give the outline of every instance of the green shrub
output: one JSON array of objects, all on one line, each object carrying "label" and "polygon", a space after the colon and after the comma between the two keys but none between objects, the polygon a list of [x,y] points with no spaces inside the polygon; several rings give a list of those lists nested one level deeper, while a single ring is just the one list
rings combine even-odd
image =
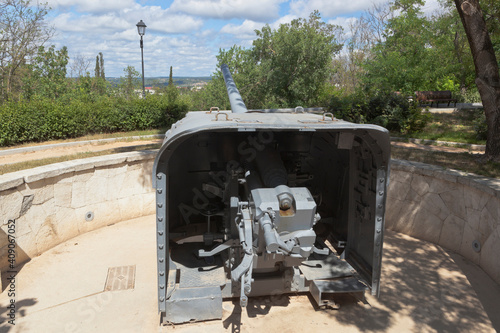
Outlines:
[{"label": "green shrub", "polygon": [[477,115],[473,121],[473,127],[476,134],[476,139],[479,140],[487,140],[487,128],[486,117],[483,110],[481,108],[481,112],[477,112]]},{"label": "green shrub", "polygon": [[55,100],[42,98],[18,102],[6,102],[0,106],[0,146],[7,146],[27,142],[72,138],[87,134],[150,129],[167,127],[184,116],[188,108],[188,104],[184,100],[169,101],[166,96],[152,95],[144,99],[127,99],[122,97],[98,96],[88,96],[84,94]]},{"label": "green shrub", "polygon": [[360,92],[344,97],[336,96],[332,96],[329,103],[328,110],[333,113],[338,118],[357,123],[369,123],[379,125],[385,127],[391,131],[403,133],[408,133],[420,131],[430,119],[430,114],[423,112],[419,109],[416,101],[410,101],[402,95],[389,92],[376,92],[370,95],[365,95]]},{"label": "green shrub", "polygon": [[476,87],[471,88],[467,89],[462,89],[458,95],[457,93],[457,99],[459,103],[480,103],[482,102],[481,97]]}]

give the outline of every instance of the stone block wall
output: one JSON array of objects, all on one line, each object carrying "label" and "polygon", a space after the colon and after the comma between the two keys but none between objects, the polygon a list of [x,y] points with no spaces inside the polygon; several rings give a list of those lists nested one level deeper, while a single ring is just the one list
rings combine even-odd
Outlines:
[{"label": "stone block wall", "polygon": [[478,265],[500,285],[500,180],[487,178],[420,163],[397,160],[392,160],[386,211],[386,228],[437,244],[445,248],[460,254]]},{"label": "stone block wall", "polygon": [[[155,213],[155,195],[151,183],[151,175],[156,151],[125,153],[64,162],[0,176],[0,271],[4,271],[8,264],[8,220],[15,220],[15,232],[17,247],[16,263],[20,264],[77,235],[118,222]],[[477,264],[500,284],[500,181],[414,162],[392,160],[386,211],[386,228],[437,244],[462,255]]]},{"label": "stone block wall", "polygon": [[77,235],[105,226],[126,220],[155,213],[155,194],[151,182],[151,175],[156,152],[146,151],[103,156],[54,164],[28,170],[21,171],[0,176],[0,271],[4,271],[8,264],[8,220],[15,220],[16,254],[16,264],[20,264]]}]

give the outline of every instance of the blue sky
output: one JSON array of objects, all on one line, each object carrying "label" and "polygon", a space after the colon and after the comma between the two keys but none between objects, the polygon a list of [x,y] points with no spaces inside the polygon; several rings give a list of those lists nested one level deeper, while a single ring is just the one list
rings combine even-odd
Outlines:
[{"label": "blue sky", "polygon": [[[50,12],[48,20],[55,28],[56,35],[50,42],[58,47],[67,46],[71,59],[78,57],[86,59],[90,62],[88,69],[93,74],[96,55],[101,51],[104,56],[106,76],[111,77],[123,76],[123,69],[129,65],[134,66],[139,72],[141,67],[141,59],[138,33],[135,25],[142,19],[148,26],[144,38],[145,76],[168,76],[170,66],[173,66],[173,76],[210,76],[214,71],[219,48],[226,49],[235,44],[249,47],[255,37],[254,29],[261,29],[266,23],[276,28],[281,23],[287,23],[296,18],[302,17],[306,18],[315,9],[319,10],[324,21],[345,26],[349,20],[359,17],[363,11],[386,0],[289,0],[172,0],[168,1],[152,0],[49,0]],[[431,10],[436,7],[437,0],[428,0],[426,9]]]}]

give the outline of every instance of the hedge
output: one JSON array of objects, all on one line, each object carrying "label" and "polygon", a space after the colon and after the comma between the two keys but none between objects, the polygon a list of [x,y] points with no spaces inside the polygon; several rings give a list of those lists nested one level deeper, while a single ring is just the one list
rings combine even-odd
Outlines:
[{"label": "hedge", "polygon": [[93,100],[79,98],[64,100],[38,99],[29,101],[9,102],[0,105],[0,146],[8,146],[28,142],[38,142],[56,139],[72,138],[88,134],[150,129],[168,127],[174,122],[183,117],[189,106],[181,101],[170,102],[166,96],[151,95],[144,99],[135,98],[129,99],[118,97],[101,96]]}]

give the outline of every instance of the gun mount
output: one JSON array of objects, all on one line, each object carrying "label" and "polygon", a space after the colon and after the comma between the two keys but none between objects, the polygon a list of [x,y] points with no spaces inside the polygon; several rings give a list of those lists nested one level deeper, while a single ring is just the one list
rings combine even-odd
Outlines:
[{"label": "gun mount", "polygon": [[224,65],[222,69],[233,111],[190,112],[168,130],[153,168],[153,185],[156,189],[158,303],[163,322],[177,323],[222,318],[222,299],[238,297],[242,307],[247,305],[248,297],[303,292],[310,292],[319,306],[335,305],[330,295],[337,293],[379,293],[384,226],[384,217],[390,156],[390,140],[387,130],[378,126],[355,124],[335,119],[330,113],[321,115],[301,112],[282,113],[278,112],[248,111],[235,85],[228,68]]}]

